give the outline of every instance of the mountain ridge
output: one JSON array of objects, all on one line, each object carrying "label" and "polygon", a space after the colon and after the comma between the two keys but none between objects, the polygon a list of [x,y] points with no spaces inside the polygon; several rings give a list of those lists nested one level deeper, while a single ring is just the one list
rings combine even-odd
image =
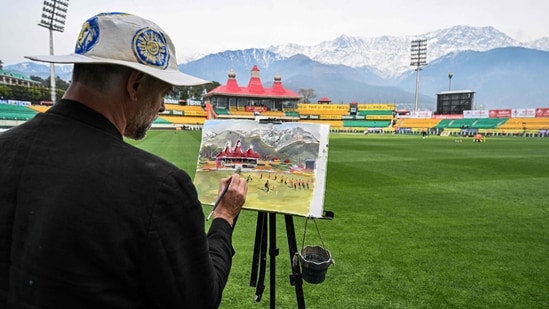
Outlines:
[{"label": "mountain ridge", "polygon": [[[272,46],[267,49],[284,56],[300,53],[308,56],[312,59],[324,63],[331,64],[335,63],[347,65],[353,67],[367,67],[376,69],[383,78],[396,78],[408,71],[412,70],[409,65],[411,40],[420,38],[427,40],[427,60],[433,60],[452,52],[472,50],[477,51],[484,51],[496,48],[513,46],[520,47],[527,47],[549,51],[549,38],[538,40],[531,43],[523,43],[512,38],[491,26],[481,27],[474,27],[458,25],[453,27],[430,32],[417,36],[383,36],[367,38],[342,35],[333,40],[322,42],[316,45],[302,46],[295,44]],[[326,52],[332,50],[336,53]]]}]

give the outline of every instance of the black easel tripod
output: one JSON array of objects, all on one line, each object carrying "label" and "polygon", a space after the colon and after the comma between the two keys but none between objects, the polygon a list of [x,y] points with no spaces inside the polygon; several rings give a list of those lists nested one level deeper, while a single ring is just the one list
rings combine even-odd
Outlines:
[{"label": "black easel tripod", "polygon": [[[276,213],[258,212],[254,249],[250,282],[250,286],[256,287],[255,300],[257,303],[261,300],[265,287],[266,262],[267,246],[267,236],[269,236],[269,253],[270,259],[269,263],[270,269],[270,309],[276,308],[276,290],[276,257],[279,253],[276,243]],[[288,244],[289,248],[290,262],[292,266],[292,273],[290,276],[290,284],[295,287],[298,309],[305,309],[305,303],[303,291],[303,281],[299,263],[293,261],[297,251],[297,246],[295,234],[295,229],[292,215],[284,214]],[[333,212],[325,212],[324,219],[333,219]]]}]

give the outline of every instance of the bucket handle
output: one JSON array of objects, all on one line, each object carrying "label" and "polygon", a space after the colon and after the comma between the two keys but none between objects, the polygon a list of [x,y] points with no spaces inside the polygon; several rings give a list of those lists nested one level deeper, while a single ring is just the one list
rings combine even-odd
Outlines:
[{"label": "bucket handle", "polygon": [[302,250],[304,247],[306,246],[304,246],[307,229],[307,224],[309,220],[313,220],[317,232],[323,248],[327,248],[326,247],[323,240],[315,218],[311,217],[307,217],[305,222],[305,226],[304,231],[302,242]]}]

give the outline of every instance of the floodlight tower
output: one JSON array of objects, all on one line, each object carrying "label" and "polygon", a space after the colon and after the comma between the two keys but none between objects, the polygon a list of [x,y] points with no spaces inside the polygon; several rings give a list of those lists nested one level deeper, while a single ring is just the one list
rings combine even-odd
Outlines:
[{"label": "floodlight tower", "polygon": [[427,40],[423,39],[417,39],[411,41],[411,61],[410,65],[416,67],[416,79],[415,102],[415,111],[419,110],[418,109],[419,89],[419,78],[421,66],[427,64],[426,60],[427,48]]},{"label": "floodlight tower", "polygon": [[[69,0],[45,0],[43,4],[43,9],[41,19],[41,21],[38,25],[45,28],[49,30],[49,41],[50,55],[54,55],[53,42],[53,31],[62,32],[64,31],[65,20],[68,8],[68,4]],[[50,62],[50,76],[51,98],[52,102],[55,104],[56,100],[56,94],[55,71],[54,64]]]}]

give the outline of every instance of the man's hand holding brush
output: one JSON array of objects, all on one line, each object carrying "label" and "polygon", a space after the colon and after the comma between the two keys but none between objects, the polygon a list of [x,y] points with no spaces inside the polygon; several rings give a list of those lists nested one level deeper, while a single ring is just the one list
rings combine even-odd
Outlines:
[{"label": "man's hand holding brush", "polygon": [[236,218],[240,212],[243,205],[246,199],[248,189],[246,179],[240,176],[240,168],[235,173],[228,177],[221,179],[219,186],[217,199],[210,214],[208,215],[207,220],[213,215],[214,218],[223,218],[233,227]]}]

